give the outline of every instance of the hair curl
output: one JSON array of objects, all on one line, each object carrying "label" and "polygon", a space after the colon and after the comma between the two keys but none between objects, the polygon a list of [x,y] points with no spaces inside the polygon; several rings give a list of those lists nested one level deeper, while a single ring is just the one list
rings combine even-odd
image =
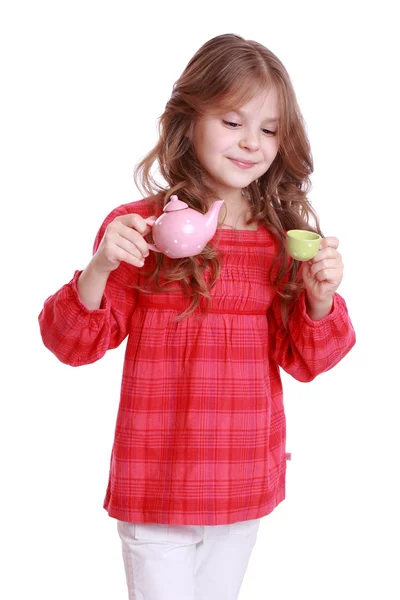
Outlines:
[{"label": "hair curl", "polygon": [[[277,91],[280,110],[278,132],[279,149],[277,155],[267,172],[256,182],[252,182],[246,189],[250,210],[248,224],[261,221],[271,232],[278,242],[278,252],[270,273],[274,270],[275,276],[270,282],[281,296],[283,317],[286,324],[290,306],[303,287],[299,261],[289,261],[285,243],[285,232],[290,229],[307,229],[321,233],[318,217],[306,196],[311,188],[310,176],[313,171],[313,161],[305,125],[289,75],[280,60],[268,49],[259,43],[231,34],[218,36],[208,41],[197,51],[174,86],[171,96],[159,121],[159,138],[157,144],[136,166],[134,176],[137,187],[150,196],[160,213],[172,194],[176,194],[191,207],[205,214],[209,203],[215,196],[206,181],[203,169],[197,158],[191,141],[193,129],[197,117],[212,110],[231,111],[245,104],[259,91],[273,88]],[[198,308],[201,298],[210,299],[210,291],[218,278],[221,267],[217,251],[209,243],[200,255],[172,261],[160,253],[156,257],[156,266],[148,281],[152,290],[168,289],[169,283],[180,282],[191,302],[181,317],[191,314]],[[164,181],[158,181],[156,167]]]}]

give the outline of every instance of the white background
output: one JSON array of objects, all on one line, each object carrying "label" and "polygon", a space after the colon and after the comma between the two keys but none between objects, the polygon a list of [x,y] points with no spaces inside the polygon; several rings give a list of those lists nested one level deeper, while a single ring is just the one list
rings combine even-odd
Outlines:
[{"label": "white background", "polygon": [[93,239],[103,219],[114,206],[140,198],[132,179],[134,165],[156,141],[156,121],[170,95],[172,86],[195,51],[211,36],[231,32],[259,41],[278,55],[290,73],[307,126],[315,162],[311,199],[320,216],[324,233],[340,237],[346,276],[339,291],[346,299],[357,334],[357,345],[341,364],[308,385],[284,377],[288,443],[287,499],[264,521],[242,590],[240,600],[400,599],[399,554],[398,344],[397,241],[399,218],[399,161],[398,30],[394,13],[395,2],[267,2],[149,2],[85,0],[23,2],[16,0],[2,3],[0,18],[1,89],[1,273],[2,333],[0,441],[1,445],[1,598],[53,600],[125,599],[126,591],[116,523],[102,509],[117,410],[124,346],[108,354],[97,364],[76,369],[61,364],[42,345],[36,320],[44,300],[90,261]]}]

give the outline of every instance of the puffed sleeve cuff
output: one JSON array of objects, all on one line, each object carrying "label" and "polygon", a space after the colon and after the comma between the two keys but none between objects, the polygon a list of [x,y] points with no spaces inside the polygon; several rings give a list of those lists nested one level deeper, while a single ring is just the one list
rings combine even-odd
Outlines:
[{"label": "puffed sleeve cuff", "polygon": [[309,371],[309,377],[313,377],[318,374],[331,368],[341,360],[355,344],[355,333],[350,319],[345,301],[339,294],[335,293],[333,297],[333,304],[331,312],[325,317],[319,320],[312,320],[307,314],[306,309],[305,292],[302,292],[289,319],[289,327],[291,340]]},{"label": "puffed sleeve cuff", "polygon": [[335,293],[333,296],[333,304],[330,313],[321,319],[317,320],[312,320],[307,313],[306,306],[306,293],[302,291],[298,299],[296,308],[294,312],[297,312],[296,317],[300,316],[303,321],[309,326],[313,328],[318,328],[331,323],[329,322],[345,318],[347,321],[348,314],[346,304],[343,298],[339,294]]},{"label": "puffed sleeve cuff", "polygon": [[316,340],[331,340],[335,338],[336,343],[345,347],[353,345],[354,330],[348,314],[347,306],[344,299],[336,292],[333,297],[333,305],[330,313],[326,316],[319,320],[312,320],[307,313],[306,306],[305,291],[302,291],[299,297],[295,307],[289,319],[289,327],[292,337],[297,341],[313,338]]},{"label": "puffed sleeve cuff", "polygon": [[81,271],[76,271],[71,281],[65,285],[55,294],[46,300],[42,311],[39,317],[39,322],[43,341],[46,347],[52,351],[62,362],[75,366],[91,363],[102,357],[109,348],[111,303],[105,294],[100,309],[88,310],[81,301],[77,288],[77,282]]}]

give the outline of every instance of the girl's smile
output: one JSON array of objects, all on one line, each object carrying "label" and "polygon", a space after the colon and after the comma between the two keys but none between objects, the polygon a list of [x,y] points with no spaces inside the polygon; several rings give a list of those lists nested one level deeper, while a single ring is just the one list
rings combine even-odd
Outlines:
[{"label": "girl's smile", "polygon": [[256,163],[249,161],[245,161],[232,158],[229,158],[232,162],[234,164],[240,168],[243,169],[248,169],[254,166]]}]

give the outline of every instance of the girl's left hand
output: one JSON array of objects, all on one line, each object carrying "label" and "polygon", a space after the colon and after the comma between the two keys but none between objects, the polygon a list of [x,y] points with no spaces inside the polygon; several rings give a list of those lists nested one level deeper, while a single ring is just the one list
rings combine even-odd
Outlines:
[{"label": "girl's left hand", "polygon": [[313,306],[323,303],[325,304],[331,301],[334,294],[342,280],[344,267],[341,254],[338,252],[339,240],[335,237],[327,237],[322,239],[320,249],[313,259],[304,264],[302,273],[309,304]]}]

